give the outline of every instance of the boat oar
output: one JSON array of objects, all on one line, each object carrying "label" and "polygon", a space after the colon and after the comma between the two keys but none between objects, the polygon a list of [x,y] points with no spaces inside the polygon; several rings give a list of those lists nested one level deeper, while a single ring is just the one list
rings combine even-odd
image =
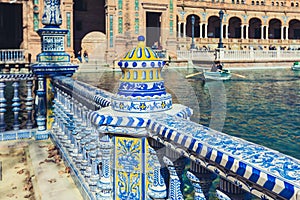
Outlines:
[{"label": "boat oar", "polygon": [[189,78],[203,73],[204,72],[198,72],[196,73],[195,73],[185,76],[185,78]]},{"label": "boat oar", "polygon": [[237,76],[238,77],[245,78],[247,77],[239,74],[238,74],[230,72],[230,74]]},{"label": "boat oar", "polygon": [[236,73],[229,72],[224,70],[221,70],[222,72],[229,73],[238,77],[245,78],[247,77]]}]

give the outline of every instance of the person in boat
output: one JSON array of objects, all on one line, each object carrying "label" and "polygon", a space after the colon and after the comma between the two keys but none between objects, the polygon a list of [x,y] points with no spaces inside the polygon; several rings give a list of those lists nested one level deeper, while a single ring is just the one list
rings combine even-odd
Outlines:
[{"label": "person in boat", "polygon": [[219,62],[221,61],[215,61],[211,69],[211,72],[219,72],[223,71],[223,67],[221,63]]}]

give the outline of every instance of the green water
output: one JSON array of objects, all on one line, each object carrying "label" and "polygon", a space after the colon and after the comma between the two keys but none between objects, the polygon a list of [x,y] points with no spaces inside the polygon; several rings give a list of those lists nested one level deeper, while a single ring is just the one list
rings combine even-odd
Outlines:
[{"label": "green water", "polygon": [[[300,74],[289,69],[263,69],[241,70],[230,70],[234,73],[245,76],[245,78],[233,75],[231,80],[227,81],[215,81],[203,83],[198,75],[186,80],[185,75],[198,72],[196,68],[172,69],[163,69],[163,74],[167,91],[173,95],[173,103],[178,103],[186,105],[190,107],[195,111],[192,120],[199,123],[223,132],[279,151],[283,153],[294,157],[300,160]],[[76,75],[77,79],[91,84],[114,93],[117,92],[119,80],[121,72],[104,71],[97,73],[80,73]]]}]

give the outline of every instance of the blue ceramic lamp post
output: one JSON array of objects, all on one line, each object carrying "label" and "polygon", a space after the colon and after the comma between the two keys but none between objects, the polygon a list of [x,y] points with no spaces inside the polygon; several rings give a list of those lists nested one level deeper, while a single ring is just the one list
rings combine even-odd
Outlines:
[{"label": "blue ceramic lamp post", "polygon": [[191,18],[192,28],[192,41],[190,49],[196,49],[194,39],[194,33],[195,19],[194,14]]},{"label": "blue ceramic lamp post", "polygon": [[62,20],[60,8],[60,0],[44,0],[44,6],[45,4],[42,20],[42,24],[45,26],[37,31],[41,38],[41,47],[42,52],[37,56],[37,62],[32,65],[31,68],[37,79],[37,94],[38,100],[37,117],[36,119],[38,127],[38,130],[36,134],[36,139],[44,139],[48,138],[47,125],[47,108],[51,99],[47,99],[46,95],[48,90],[51,88],[46,89],[49,85],[49,81],[51,77],[56,76],[64,75],[71,76],[75,71],[79,67],[70,62],[70,55],[65,52],[64,43],[65,40],[64,37],[68,32],[68,30],[64,30],[60,28],[61,23],[62,25]]},{"label": "blue ceramic lamp post", "polygon": [[223,44],[222,40],[223,36],[223,21],[224,11],[222,10],[219,11],[220,26],[220,34],[219,39],[218,48],[223,48]]}]

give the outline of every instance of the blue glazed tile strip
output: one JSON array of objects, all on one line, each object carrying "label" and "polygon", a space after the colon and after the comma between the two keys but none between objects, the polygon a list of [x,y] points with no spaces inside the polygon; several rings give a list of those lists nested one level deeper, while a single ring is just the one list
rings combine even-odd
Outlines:
[{"label": "blue glazed tile strip", "polygon": [[116,126],[135,127],[141,128],[146,126],[148,122],[148,120],[141,117],[134,117],[124,116],[120,117],[118,116],[113,116],[105,114],[101,114],[97,111],[93,111],[88,114],[88,118],[91,120],[94,125],[99,126],[103,125]]},{"label": "blue glazed tile strip", "polygon": [[37,131],[34,129],[22,129],[20,130],[14,130],[3,132],[0,134],[0,141],[15,140],[28,139],[32,138],[34,134]]}]

